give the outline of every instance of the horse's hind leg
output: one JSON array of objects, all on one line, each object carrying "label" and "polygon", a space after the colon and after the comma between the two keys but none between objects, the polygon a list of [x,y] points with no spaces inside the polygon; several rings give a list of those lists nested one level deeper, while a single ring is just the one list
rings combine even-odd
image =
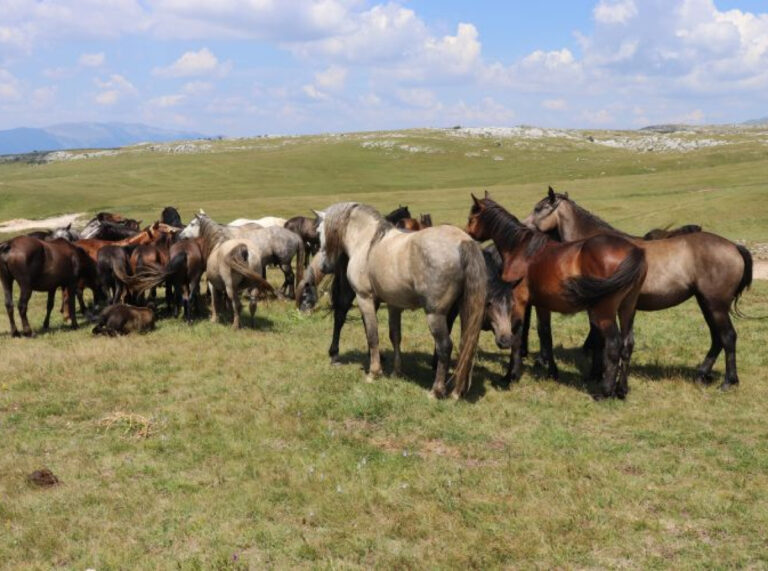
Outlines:
[{"label": "horse's hind leg", "polygon": [[615,395],[618,368],[621,352],[621,338],[619,329],[616,323],[615,313],[607,314],[596,308],[590,311],[590,319],[600,331],[604,339],[605,344],[603,352],[603,367],[600,394],[594,396],[596,398],[607,398]]},{"label": "horse's hind leg", "polygon": [[233,316],[233,329],[241,329],[240,314],[242,309],[242,305],[238,291],[231,286],[228,286],[226,290],[226,295],[230,300],[232,304]]},{"label": "horse's hind leg", "polygon": [[77,285],[76,283],[68,287],[68,293],[69,291],[68,303],[69,313],[71,322],[71,326],[72,330],[78,329],[76,314],[75,303]]},{"label": "horse's hind leg", "polygon": [[619,309],[619,317],[621,341],[620,364],[619,368],[616,392],[616,396],[621,399],[625,398],[629,391],[628,379],[629,373],[629,368],[634,347],[634,340],[633,325],[636,312],[636,306],[637,298],[630,296],[624,300]]},{"label": "horse's hind leg", "polygon": [[433,385],[429,396],[436,398],[441,398],[445,397],[446,389],[445,384],[450,363],[453,345],[451,339],[447,320],[445,315],[434,313],[427,313],[427,320],[430,331],[434,339],[438,361]]},{"label": "horse's hind leg", "polygon": [[2,279],[2,283],[4,291],[4,297],[5,305],[9,320],[11,337],[19,337],[20,335],[15,322],[13,300],[13,278],[8,275],[3,274]]},{"label": "horse's hind leg", "polygon": [[31,287],[25,284],[24,285],[20,284],[20,296],[18,304],[18,309],[22,324],[23,335],[27,337],[32,337],[34,336],[27,317],[28,304],[31,297],[32,291]]},{"label": "horse's hind leg", "polygon": [[720,340],[726,356],[726,371],[724,380],[720,387],[721,390],[726,390],[739,384],[736,362],[736,345],[737,335],[729,314],[727,307],[723,306],[713,310],[713,314],[714,320],[720,335]]},{"label": "horse's hind leg", "polygon": [[50,323],[50,316],[54,305],[56,288],[55,288],[48,291],[46,311],[46,315],[43,324],[43,329],[48,331]]},{"label": "horse's hind leg", "polygon": [[334,297],[334,312],[332,342],[328,352],[331,364],[334,365],[339,363],[339,350],[340,334],[345,322],[348,312],[351,307],[355,297],[354,291],[350,288],[342,288]]},{"label": "horse's hind leg", "polygon": [[[449,336],[451,334],[454,323],[459,314],[460,310],[460,305],[457,301],[451,308],[446,316],[448,332]],[[433,353],[432,362],[432,370],[435,371],[438,365],[439,359],[437,345],[436,345]]]},{"label": "horse's hind leg", "polygon": [[402,310],[388,305],[389,319],[389,332],[390,340],[393,347],[394,355],[393,376],[400,376],[402,371],[402,363],[400,346],[401,342],[401,318]]},{"label": "horse's hind leg", "polygon": [[280,266],[284,274],[284,283],[281,290],[287,297],[291,298],[295,298],[295,290],[294,286],[295,276],[293,272],[289,260],[289,263]]},{"label": "horse's hind leg", "polygon": [[697,369],[696,382],[707,384],[714,380],[711,371],[723,347],[721,340],[720,332],[712,311],[706,299],[702,295],[697,295],[696,298],[710,331],[711,343],[710,349],[702,362]]},{"label": "horse's hind leg", "polygon": [[209,292],[211,296],[211,311],[210,320],[213,324],[218,322],[218,314],[220,309],[219,304],[219,294],[210,281],[208,283]]}]

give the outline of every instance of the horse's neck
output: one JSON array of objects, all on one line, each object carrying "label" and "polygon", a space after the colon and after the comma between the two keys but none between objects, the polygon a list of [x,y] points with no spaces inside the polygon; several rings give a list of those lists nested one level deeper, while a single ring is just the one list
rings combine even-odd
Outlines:
[{"label": "horse's neck", "polygon": [[586,239],[596,235],[609,233],[624,234],[606,223],[601,223],[597,220],[587,215],[580,209],[573,206],[570,202],[564,201],[560,206],[561,210],[558,217],[558,231],[562,240],[565,242]]},{"label": "horse's neck", "polygon": [[127,245],[132,245],[145,243],[150,237],[148,231],[143,231],[135,235],[116,242],[113,244],[122,246]]},{"label": "horse's neck", "polygon": [[344,236],[344,248],[351,259],[354,256],[362,255],[367,257],[371,247],[371,242],[378,229],[379,221],[372,217],[366,214],[365,219],[361,219],[358,223],[354,223],[348,224]]}]

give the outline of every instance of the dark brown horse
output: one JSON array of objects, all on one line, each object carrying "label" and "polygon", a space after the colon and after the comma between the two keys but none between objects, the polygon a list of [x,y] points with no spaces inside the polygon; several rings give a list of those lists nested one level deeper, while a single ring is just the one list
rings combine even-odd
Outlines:
[{"label": "dark brown horse", "polygon": [[109,303],[113,305],[122,301],[128,291],[128,285],[130,274],[130,270],[129,259],[133,246],[116,246],[110,244],[99,249],[97,253],[97,269],[100,283],[104,291],[109,297]]},{"label": "dark brown horse", "polygon": [[407,218],[411,218],[410,212],[407,206],[399,205],[398,208],[392,211],[388,214],[383,217],[392,224],[397,224],[397,222],[403,219]]},{"label": "dark brown horse", "polygon": [[703,228],[699,225],[691,224],[672,229],[666,228],[658,228],[648,231],[643,237],[644,240],[657,240],[669,238],[686,234],[701,232]]},{"label": "dark brown horse", "polygon": [[[287,220],[284,225],[284,228],[293,232],[301,237],[305,244],[306,251],[312,255],[316,254],[320,246],[319,236],[317,229],[319,222],[318,217],[310,218],[303,216],[297,216]],[[305,256],[305,267],[309,260],[309,256]]]},{"label": "dark brown horse", "polygon": [[[129,260],[129,264],[132,274],[136,275],[137,273],[146,269],[150,269],[158,272],[163,270],[170,260],[170,248],[173,242],[175,233],[162,233],[158,238],[149,243],[138,245],[131,253]],[[173,284],[169,279],[165,281],[165,288],[166,306],[171,310],[173,303]],[[151,298],[155,299],[155,292],[153,288]]]},{"label": "dark brown horse", "polygon": [[[522,326],[527,305],[536,306],[539,319],[539,333],[542,344],[542,357],[547,361],[550,376],[557,378],[558,372],[552,353],[550,312],[569,314],[587,310],[591,322],[600,329],[606,340],[603,358],[601,393],[597,397],[625,397],[628,390],[627,378],[632,349],[632,326],[637,298],[647,269],[643,252],[621,237],[603,236],[566,244],[556,242],[543,233],[528,228],[487,195],[481,201],[474,196],[466,231],[477,240],[492,239],[504,261],[502,278],[511,283],[521,280],[514,289],[513,330],[515,335],[507,380],[519,380],[522,365],[521,346]],[[615,322],[618,315],[620,326]]]},{"label": "dark brown horse", "polygon": [[82,269],[81,265],[82,255],[74,245],[63,239],[44,241],[26,236],[20,236],[0,244],[0,279],[4,288],[5,304],[10,324],[11,335],[15,337],[20,335],[15,323],[13,303],[13,281],[18,282],[20,287],[18,310],[22,321],[23,335],[28,337],[33,335],[27,316],[28,303],[33,291],[48,291],[46,314],[42,329],[48,329],[56,291],[60,286],[69,292],[69,313],[73,329],[78,328],[75,313],[75,292]]},{"label": "dark brown horse", "polygon": [[191,238],[181,240],[171,245],[169,252],[169,261],[166,266],[161,268],[155,265],[148,265],[143,267],[129,280],[133,290],[139,294],[164,282],[172,285],[175,294],[174,303],[174,315],[178,317],[179,307],[183,307],[184,317],[189,324],[193,321],[192,308],[199,306],[198,299],[201,276],[205,269],[206,261],[203,254],[202,238]]},{"label": "dark brown horse", "polygon": [[395,225],[398,228],[410,231],[419,231],[433,226],[431,216],[429,213],[420,215],[419,221],[413,218],[403,218],[397,221]]},{"label": "dark brown horse", "polygon": [[[711,382],[714,363],[722,350],[726,352],[726,374],[720,389],[726,389],[739,383],[736,364],[736,333],[728,312],[732,309],[737,313],[736,304],[743,291],[752,283],[752,256],[746,248],[717,235],[706,232],[689,233],[662,240],[646,241],[623,233],[578,205],[565,194],[555,193],[551,187],[547,196],[537,203],[525,222],[543,231],[556,229],[563,240],[568,241],[601,235],[620,236],[630,241],[645,251],[649,270],[638,300],[637,309],[645,311],[661,310],[678,305],[691,297],[695,297],[710,330],[711,348],[697,370],[697,382]],[[592,332],[589,337],[593,343],[596,336]]]}]

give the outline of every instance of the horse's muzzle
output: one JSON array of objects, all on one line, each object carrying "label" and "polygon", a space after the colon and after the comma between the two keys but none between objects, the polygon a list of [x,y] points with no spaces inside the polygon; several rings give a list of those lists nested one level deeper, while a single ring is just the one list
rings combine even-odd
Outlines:
[{"label": "horse's muzzle", "polygon": [[512,345],[512,339],[511,335],[502,335],[500,336],[496,336],[495,340],[497,345],[499,349],[510,349]]}]

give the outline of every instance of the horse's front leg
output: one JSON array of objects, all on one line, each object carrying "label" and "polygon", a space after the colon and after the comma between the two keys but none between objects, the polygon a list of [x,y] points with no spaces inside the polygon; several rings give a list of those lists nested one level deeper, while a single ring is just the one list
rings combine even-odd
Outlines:
[{"label": "horse's front leg", "polygon": [[389,332],[390,340],[393,347],[394,355],[393,376],[401,376],[402,368],[401,352],[400,348],[401,340],[401,321],[402,309],[396,308],[392,306],[388,306],[389,320]]},{"label": "horse's front leg", "polygon": [[46,315],[43,324],[43,329],[48,331],[50,324],[50,316],[54,305],[56,288],[55,288],[48,291],[47,303],[46,308]]},{"label": "horse's front leg", "polygon": [[371,297],[363,297],[358,294],[358,305],[363,319],[369,350],[370,359],[369,370],[366,378],[369,382],[381,375],[382,369],[379,349],[378,330],[378,325],[375,300]]},{"label": "horse's front leg", "polygon": [[537,364],[547,367],[547,376],[556,380],[559,376],[559,372],[556,365],[553,354],[553,345],[551,329],[551,311],[537,307],[537,330],[540,342],[540,352]]}]

